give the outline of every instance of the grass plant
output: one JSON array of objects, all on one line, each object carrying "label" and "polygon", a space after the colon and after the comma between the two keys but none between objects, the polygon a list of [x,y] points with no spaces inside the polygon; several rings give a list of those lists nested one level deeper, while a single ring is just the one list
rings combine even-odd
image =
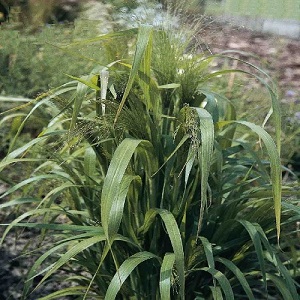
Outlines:
[{"label": "grass plant", "polygon": [[[30,176],[7,190],[1,197],[12,199],[0,205],[1,209],[25,206],[25,212],[7,225],[2,238],[2,242],[11,230],[21,227],[39,229],[41,242],[48,243],[48,250],[39,255],[29,271],[24,285],[23,298],[27,298],[33,289],[41,288],[62,268],[70,285],[40,299],[58,299],[70,295],[85,299],[261,299],[279,296],[285,300],[298,299],[298,286],[295,279],[299,274],[299,259],[296,222],[299,218],[299,210],[292,200],[282,200],[282,192],[288,196],[290,191],[282,188],[280,156],[280,113],[278,101],[270,80],[263,71],[253,66],[253,74],[238,70],[212,70],[210,64],[216,57],[197,53],[182,36],[148,26],[100,36],[90,41],[102,43],[100,56],[108,62],[96,65],[89,75],[79,77],[33,101],[31,109],[21,127],[42,108],[52,116],[40,134],[22,147],[10,146],[10,151],[0,164],[1,170],[14,164],[37,164]],[[239,119],[231,102],[210,88],[210,83],[231,73],[236,72],[256,78],[268,91],[273,112],[274,140],[261,126]],[[84,44],[79,42],[68,47],[68,51]],[[35,284],[36,277],[42,278]]]}]

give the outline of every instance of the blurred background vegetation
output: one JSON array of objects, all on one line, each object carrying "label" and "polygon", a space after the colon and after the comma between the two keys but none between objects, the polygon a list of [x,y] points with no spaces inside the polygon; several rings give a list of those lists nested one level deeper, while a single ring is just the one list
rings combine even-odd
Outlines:
[{"label": "blurred background vegetation", "polygon": [[[47,1],[43,0],[0,0],[0,23],[2,19],[0,35],[0,95],[21,95],[27,97],[34,97],[40,92],[63,83],[66,79],[65,74],[81,75],[87,72],[91,66],[89,62],[80,60],[69,55],[64,55],[59,47],[79,39],[107,32],[112,29],[136,26],[139,23],[151,22],[156,23],[169,22],[170,26],[179,26],[175,16],[172,20],[162,13],[161,7],[172,10],[179,14],[184,11],[190,20],[204,21],[210,15],[217,17],[222,15],[233,16],[237,15],[258,18],[287,19],[300,20],[298,0],[280,1],[263,1],[209,0],[175,1],[162,0],[158,1],[132,0],[124,1],[112,0],[108,1],[56,0]],[[9,22],[4,22],[8,17],[8,7],[9,9]],[[205,39],[209,43],[210,36]],[[90,51],[90,47],[84,50]]]}]

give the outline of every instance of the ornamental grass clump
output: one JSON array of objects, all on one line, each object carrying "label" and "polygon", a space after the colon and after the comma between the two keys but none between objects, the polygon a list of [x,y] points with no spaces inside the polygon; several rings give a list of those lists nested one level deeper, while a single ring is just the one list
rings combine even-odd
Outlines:
[{"label": "ornamental grass clump", "polygon": [[[25,300],[34,289],[42,288],[62,268],[69,286],[40,299],[57,299],[69,295],[75,295],[81,299],[232,299],[260,299],[277,295],[285,299],[298,299],[297,285],[294,279],[298,273],[298,263],[295,222],[299,219],[299,211],[290,200],[281,205],[282,191],[279,145],[280,131],[280,114],[278,100],[267,75],[253,65],[253,75],[240,70],[226,70],[212,71],[210,64],[216,57],[211,55],[197,54],[192,48],[186,53],[188,42],[168,31],[147,26],[101,36],[89,41],[102,43],[101,51],[110,51],[99,56],[113,59],[95,67],[90,74],[79,78],[72,76],[72,81],[41,96],[32,102],[32,109],[24,120],[23,125],[43,106],[52,117],[37,138],[17,149],[11,144],[11,150],[0,164],[1,170],[15,163],[37,164],[30,177],[12,186],[0,198],[11,197],[0,208],[24,206],[25,212],[8,224],[2,238],[2,242],[10,231],[18,227],[40,229],[40,242],[49,248],[37,257],[25,280],[23,294]],[[262,127],[236,117],[234,108],[229,100],[210,89],[210,82],[226,76],[231,71],[254,77],[269,91],[275,131],[275,141]],[[115,45],[120,37],[125,37],[121,45]],[[78,47],[82,41],[67,48]]]}]

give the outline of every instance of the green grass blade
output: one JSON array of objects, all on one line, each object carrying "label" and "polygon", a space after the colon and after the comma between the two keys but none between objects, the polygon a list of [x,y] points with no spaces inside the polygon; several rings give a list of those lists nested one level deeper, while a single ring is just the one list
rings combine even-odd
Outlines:
[{"label": "green grass blade", "polygon": [[205,237],[201,237],[201,235],[199,238],[201,241],[204,248],[205,253],[208,265],[208,267],[214,269],[215,267],[215,262],[213,254],[212,245]]},{"label": "green grass blade", "polygon": [[[44,161],[44,159],[24,158],[15,159],[19,156],[23,155],[33,146],[39,143],[40,142],[45,141],[48,137],[49,136],[61,135],[62,131],[56,131],[58,132],[53,132],[49,133],[46,135],[40,136],[31,140],[31,141],[11,152],[0,162],[0,171],[5,167],[11,164],[24,161],[25,162],[35,162],[33,161],[39,162]],[[17,132],[16,137],[18,134]]]},{"label": "green grass blade", "polygon": [[164,162],[154,174],[151,175],[154,176],[167,164],[167,163],[176,153],[184,144],[188,139],[189,141],[189,137],[190,138],[188,134],[184,135],[178,144],[175,149],[168,157]]},{"label": "green grass blade", "polygon": [[[56,97],[62,94],[70,91],[74,89],[73,87],[67,87],[63,88],[54,90],[50,93],[44,94],[36,98],[34,101],[38,101],[35,105],[27,115],[25,119],[24,119],[19,127],[17,132],[11,142],[8,151],[9,154],[13,148],[15,144],[25,125],[25,124],[28,120],[33,114],[35,110],[36,110],[41,106],[45,104]],[[21,109],[23,106],[18,107]],[[26,103],[25,106],[27,105]]]},{"label": "green grass blade", "polygon": [[147,44],[144,53],[139,72],[139,84],[143,92],[145,99],[145,104],[148,111],[153,109],[150,92],[151,80],[151,62],[152,50],[153,34],[151,30],[150,32]]},{"label": "green grass blade", "polygon": [[33,182],[37,182],[41,180],[48,179],[52,179],[54,180],[58,178],[57,174],[44,174],[46,175],[41,175],[32,177],[25,180],[17,184],[8,190],[3,194],[0,197],[0,199],[6,196],[27,185]]},{"label": "green grass blade", "polygon": [[58,213],[56,214],[64,213],[64,210],[60,208],[56,207],[58,208],[53,208],[37,209],[29,211],[23,214],[11,222],[6,229],[3,234],[0,242],[0,246],[2,244],[5,238],[9,231],[21,221],[26,218],[35,215],[39,215],[47,213]]},{"label": "green grass blade", "polygon": [[147,211],[145,216],[144,223],[138,231],[138,234],[145,234],[149,229],[155,220],[157,214],[157,210],[153,209],[151,209]]},{"label": "green grass blade", "polygon": [[17,149],[8,154],[4,161],[4,163],[6,159],[7,160],[13,159],[24,153],[26,151],[31,147],[36,144],[46,139],[48,137],[44,136],[42,137],[38,137],[34,139]]},{"label": "green grass blade", "polygon": [[167,253],[164,257],[161,267],[160,274],[160,284],[159,282],[160,290],[160,299],[163,300],[170,300],[171,282],[172,276],[172,272],[174,265],[175,261],[175,257],[174,253]]},{"label": "green grass blade", "polygon": [[205,109],[199,108],[192,108],[195,109],[199,117],[200,122],[201,142],[201,150],[199,156],[199,160],[201,163],[201,195],[200,214],[198,223],[197,236],[200,234],[201,229],[204,210],[207,205],[208,181],[213,150],[214,140],[214,125],[212,117]]},{"label": "green grass blade", "polygon": [[128,38],[131,36],[136,34],[137,32],[137,28],[129,28],[131,29],[122,30],[101,35],[96,37],[78,41],[71,43],[64,47],[59,48],[62,49],[66,49],[70,48],[74,46],[85,45],[96,42],[101,41],[108,40],[119,37],[128,36]]},{"label": "green grass blade", "polygon": [[[249,75],[256,78],[263,86],[265,86],[269,93],[271,98],[271,109],[273,113],[274,117],[274,123],[276,138],[276,143],[278,150],[279,154],[280,152],[281,136],[281,111],[279,98],[277,96],[273,88],[267,82],[264,78],[253,73],[238,69],[234,69],[236,70],[223,70],[214,72],[208,75],[204,80],[205,81],[209,79],[223,74],[236,72],[234,73],[241,73]],[[268,74],[261,69],[250,63],[244,61],[237,58],[222,56],[226,58],[232,58],[230,59],[241,61],[242,63],[250,66],[266,77],[267,80],[270,81],[270,78]]]},{"label": "green grass blade", "polygon": [[109,214],[108,227],[108,236],[110,237],[117,233],[119,229],[123,215],[123,211],[126,197],[128,193],[128,190],[132,181],[140,179],[140,177],[136,176],[124,175],[121,182],[119,190],[119,193],[116,200],[112,202],[111,207]]},{"label": "green grass blade", "polygon": [[86,178],[87,183],[89,184],[93,183],[93,181],[92,179],[96,173],[96,165],[97,163],[96,154],[92,147],[88,147],[85,152],[84,159],[84,171]]},{"label": "green grass blade", "polygon": [[266,272],[264,258],[264,254],[261,242],[261,238],[259,233],[257,229],[254,225],[249,222],[245,220],[239,220],[239,221],[244,227],[248,232],[250,236],[254,246],[256,255],[258,259],[261,271],[263,280],[265,287],[265,289],[267,289]]},{"label": "green grass blade", "polygon": [[152,33],[152,26],[142,25],[139,29],[136,45],[136,48],[134,57],[131,70],[129,77],[122,99],[115,117],[115,122],[114,120],[115,124],[117,120],[131,89],[136,76],[137,75],[143,61],[144,56],[146,51],[147,51],[148,46],[151,39]]},{"label": "green grass blade", "polygon": [[216,261],[220,262],[226,266],[229,270],[231,270],[236,277],[239,281],[245,292],[249,300],[255,300],[254,296],[250,287],[244,275],[238,267],[231,261],[225,258],[216,258]]},{"label": "green grass blade", "polygon": [[[39,300],[43,300],[62,299],[66,299],[63,297],[72,296],[76,296],[76,298],[77,298],[84,295],[87,287],[83,286],[73,286],[75,287],[70,287],[62,289],[43,297],[39,298]],[[95,297],[97,296],[95,295],[94,295]]]},{"label": "green grass blade", "polygon": [[202,268],[203,270],[208,272],[209,273],[217,280],[221,287],[226,299],[229,300],[233,300],[234,298],[234,294],[229,281],[223,273],[213,268]]},{"label": "green grass blade", "polygon": [[[34,263],[30,269],[27,275],[23,289],[23,299],[26,299],[32,285],[34,278],[47,271],[49,267],[46,267],[46,269],[40,271],[40,268],[43,262],[54,253],[58,250],[67,246],[70,242],[71,241],[65,241],[67,242],[62,242],[59,244],[53,247],[41,255]],[[77,235],[72,238],[77,239]]]},{"label": "green grass blade", "polygon": [[185,169],[185,189],[186,189],[191,172],[193,166],[196,158],[196,155],[192,148],[194,146],[190,145]]},{"label": "green grass blade", "polygon": [[271,175],[271,179],[273,195],[274,203],[275,215],[276,223],[277,235],[278,241],[280,237],[281,210],[281,205],[282,175],[281,164],[280,160],[279,153],[273,140],[269,134],[261,127],[252,123],[245,121],[223,121],[217,123],[217,126],[222,127],[229,124],[236,123],[243,125],[249,128],[259,136],[265,144],[270,161]]},{"label": "green grass blade", "polygon": [[0,204],[0,209],[17,205],[25,204],[30,203],[39,203],[41,200],[37,198],[27,197],[24,197],[16,199]]},{"label": "green grass blade", "polygon": [[90,78],[86,77],[80,77],[82,78],[78,77],[72,76],[68,74],[65,74],[69,77],[87,86],[88,87],[89,87],[94,90],[99,91],[100,89],[100,87],[99,87],[90,80],[87,80]]},{"label": "green grass blade", "polygon": [[[26,117],[27,114],[23,113],[13,113],[4,117],[0,120],[0,126],[3,126],[5,122],[12,122],[13,124],[13,121],[15,118],[22,119],[25,117]],[[14,127],[13,130],[17,129],[13,126],[11,127]],[[11,128],[10,132],[12,130]]]},{"label": "green grass blade", "polygon": [[0,171],[4,170],[2,169],[4,168],[15,163],[31,162],[32,163],[37,162],[41,162],[46,161],[46,159],[34,158],[15,158],[13,159],[3,159],[0,163]]},{"label": "green grass blade", "polygon": [[[89,87],[85,84],[81,82],[78,82],[74,101],[72,117],[70,127],[70,129],[74,129],[76,124],[79,113],[84,99],[85,99],[85,96]],[[82,78],[83,80],[87,80],[88,77],[87,76],[83,76]]]},{"label": "green grass blade", "polygon": [[270,161],[272,186],[274,201],[275,214],[277,235],[279,241],[280,234],[281,212],[281,200],[282,178],[281,162],[280,160],[279,153],[274,142],[269,134],[263,129],[261,127],[251,123],[243,121],[239,121],[238,123],[246,126],[258,134],[263,141],[267,149]]},{"label": "green grass blade", "polygon": [[268,279],[272,281],[276,287],[280,292],[284,300],[297,299],[299,299],[299,295],[297,293],[295,299],[295,295],[293,296],[287,286],[285,282],[281,278],[276,276],[272,274],[268,274]]},{"label": "green grass blade", "polygon": [[177,268],[179,279],[179,289],[180,287],[179,293],[182,299],[184,299],[185,291],[185,278],[184,271],[185,273],[184,262],[184,253],[183,248],[182,241],[179,228],[176,221],[174,217],[169,211],[162,209],[156,209],[165,224],[166,230],[170,239],[174,253],[175,257],[176,268]]},{"label": "green grass blade", "polygon": [[282,202],[282,207],[291,211],[294,211],[296,213],[300,216],[300,207],[297,205],[292,204],[285,201]]},{"label": "green grass blade", "polygon": [[39,286],[48,278],[61,267],[65,264],[69,262],[74,256],[95,244],[106,240],[106,238],[104,234],[101,235],[97,234],[97,235],[77,243],[76,245],[75,245],[69,250],[60,257],[60,258],[45,275],[39,283],[37,287]]},{"label": "green grass blade", "polygon": [[[19,223],[21,222],[14,224],[14,227],[22,227],[38,229],[42,229],[60,231],[82,232],[93,232],[91,233],[96,234],[103,235],[104,233],[102,227],[96,226],[88,226],[78,225],[66,224],[46,223]],[[7,226],[7,224],[0,224],[0,226]]]},{"label": "green grass blade", "polygon": [[224,298],[223,299],[222,289],[218,286],[214,287],[210,286],[210,288],[212,292],[212,294],[213,300],[223,300]]},{"label": "green grass blade", "polygon": [[168,233],[175,257],[175,262],[176,268],[178,272],[179,277],[180,295],[182,299],[184,299],[185,289],[185,278],[184,274],[185,270],[184,263],[184,254],[181,235],[180,236],[180,231],[176,221],[172,213],[164,209],[160,209],[156,208],[157,209],[150,209],[146,214],[145,220],[143,225],[138,232],[142,233],[146,233],[154,222],[156,215],[159,214],[162,219],[164,223],[166,232]]},{"label": "green grass blade", "polygon": [[283,263],[275,252],[262,228],[257,224],[256,225],[257,230],[260,234],[262,242],[265,247],[269,253],[271,258],[272,258],[272,262],[280,273],[284,279],[285,283],[285,285],[291,294],[292,294],[294,300],[298,298],[298,293],[294,281],[290,272],[287,268]]},{"label": "green grass blade", "polygon": [[[265,76],[267,80],[264,79],[262,77],[255,74],[246,72],[246,74],[253,76],[265,86],[270,94],[271,100],[272,105],[271,110],[273,114],[276,139],[276,144],[279,154],[281,153],[281,131],[282,124],[281,111],[281,107],[280,100],[276,93],[276,89],[274,88],[273,88],[275,85],[273,80],[272,79],[265,71],[258,67],[248,62],[242,61],[244,63],[250,66]],[[273,86],[273,87],[269,84],[268,85],[267,81],[269,82],[270,81]]]},{"label": "green grass blade", "polygon": [[146,252],[140,252],[133,255],[123,262],[122,264],[115,275],[110,283],[105,296],[105,300],[111,300],[115,299],[122,285],[136,267],[143,262],[147,260],[155,258],[159,260],[159,258],[155,255],[149,252],[144,251]]},{"label": "green grass blade", "polygon": [[[39,271],[40,267],[45,260],[58,250],[64,247],[67,247],[70,243],[74,244],[74,240],[79,240],[88,238],[92,236],[99,235],[103,235],[104,233],[101,227],[83,226],[69,225],[51,224],[40,224],[32,223],[30,227],[37,228],[43,228],[57,230],[70,230],[75,232],[78,231],[86,231],[86,233],[78,235],[74,235],[70,237],[59,242],[59,244],[54,246],[44,253],[36,260],[34,264],[30,269],[27,275],[27,278],[24,285],[23,292],[23,298],[26,297],[32,284],[34,278],[44,273],[54,265],[54,264]],[[24,224],[25,226],[29,224]],[[38,225],[43,225],[39,227]]]},{"label": "green grass blade", "polygon": [[[116,232],[112,231],[110,227],[112,225],[115,231],[118,227],[118,224],[113,224],[110,218],[112,217],[111,210],[112,212],[112,207],[118,201],[121,189],[123,177],[126,169],[133,154],[138,146],[141,142],[141,140],[136,140],[127,138],[118,146],[114,154],[112,159],[106,176],[104,180],[101,198],[101,221],[106,235],[109,240]],[[115,222],[119,222],[117,219]]]},{"label": "green grass blade", "polygon": [[180,87],[180,84],[176,83],[170,83],[172,84],[159,85],[157,86],[159,90],[160,89],[175,89]]}]

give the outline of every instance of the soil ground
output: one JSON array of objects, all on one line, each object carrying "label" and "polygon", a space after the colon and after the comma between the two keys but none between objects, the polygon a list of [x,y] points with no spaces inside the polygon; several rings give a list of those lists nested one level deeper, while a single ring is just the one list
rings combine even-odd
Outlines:
[{"label": "soil ground", "polygon": [[256,55],[263,64],[271,76],[277,83],[280,89],[283,98],[294,96],[300,103],[300,40],[292,39],[281,36],[279,36],[264,34],[254,31],[221,24],[213,23],[204,27],[200,34],[204,36],[203,40],[207,43],[210,50],[213,54],[219,53],[225,50],[237,50],[245,53],[239,57],[240,58],[251,62],[251,54]]}]

